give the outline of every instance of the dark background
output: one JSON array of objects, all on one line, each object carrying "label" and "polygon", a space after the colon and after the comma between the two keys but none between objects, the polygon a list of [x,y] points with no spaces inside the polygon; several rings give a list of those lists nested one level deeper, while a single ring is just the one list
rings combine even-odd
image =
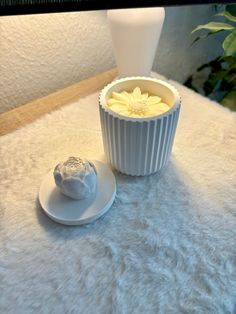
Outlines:
[{"label": "dark background", "polygon": [[125,8],[146,7],[169,6],[191,5],[202,4],[220,4],[233,3],[236,1],[222,1],[218,2],[214,0],[149,0],[84,0],[0,0],[0,15],[8,15],[29,14],[46,13],[61,12],[80,11],[99,10],[110,9]]}]

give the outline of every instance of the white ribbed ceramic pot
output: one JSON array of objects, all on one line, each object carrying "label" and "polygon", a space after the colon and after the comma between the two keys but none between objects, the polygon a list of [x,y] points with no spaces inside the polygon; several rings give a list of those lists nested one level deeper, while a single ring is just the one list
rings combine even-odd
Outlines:
[{"label": "white ribbed ceramic pot", "polygon": [[[175,88],[167,82],[147,77],[131,77],[114,81],[106,86],[101,92],[99,96],[99,107],[103,141],[105,153],[108,161],[113,167],[124,174],[141,176],[154,173],[162,169],[168,162],[172,149],[175,134],[178,120],[181,101],[179,94]],[[119,92],[123,91],[132,92],[137,85],[144,92],[161,97],[163,102],[167,103],[171,109],[160,115],[148,118],[133,118],[122,116],[114,112],[107,107],[107,102],[113,92]]]}]

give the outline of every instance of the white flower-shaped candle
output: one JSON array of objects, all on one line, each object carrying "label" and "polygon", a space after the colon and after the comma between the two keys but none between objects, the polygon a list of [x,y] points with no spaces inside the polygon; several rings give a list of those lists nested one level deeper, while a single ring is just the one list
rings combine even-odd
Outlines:
[{"label": "white flower-shaped candle", "polygon": [[57,186],[63,194],[70,197],[74,199],[80,199],[87,198],[96,192],[96,184],[97,176],[95,166],[90,162],[88,160],[75,157],[69,157],[66,161],[58,164],[55,168],[53,173],[55,182]]},{"label": "white flower-shaped candle", "polygon": [[142,93],[140,88],[136,87],[131,93],[125,91],[119,92],[121,93],[115,92],[112,93],[112,97],[109,98],[107,106],[113,111],[121,115],[134,118],[146,118],[156,116],[162,114],[170,109],[168,105],[162,101],[161,97],[149,95],[148,93]]}]

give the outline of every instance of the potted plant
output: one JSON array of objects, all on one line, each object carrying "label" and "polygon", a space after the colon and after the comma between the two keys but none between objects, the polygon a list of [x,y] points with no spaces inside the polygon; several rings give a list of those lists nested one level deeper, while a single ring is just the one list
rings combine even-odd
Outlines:
[{"label": "potted plant", "polygon": [[[218,22],[212,21],[206,24],[197,26],[192,32],[193,33],[204,30],[204,33],[197,37],[193,42],[194,43],[200,40],[216,34],[220,32],[224,32],[223,40],[222,42],[223,54],[210,62],[204,64],[197,69],[195,74],[191,75],[185,82],[184,84],[194,90],[203,94],[212,99],[217,101],[224,106],[232,110],[236,111],[236,4],[231,5],[226,5],[222,11],[215,15],[215,17],[224,17],[226,21],[224,22]],[[208,73],[205,78],[200,84],[197,84],[196,76],[204,71]]]}]

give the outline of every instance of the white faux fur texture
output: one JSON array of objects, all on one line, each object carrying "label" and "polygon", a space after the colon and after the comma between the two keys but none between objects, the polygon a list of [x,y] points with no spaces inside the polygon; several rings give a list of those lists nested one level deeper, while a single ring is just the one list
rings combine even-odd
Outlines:
[{"label": "white faux fur texture", "polygon": [[117,314],[155,313],[168,314],[236,314],[236,115],[172,81],[182,95],[183,103],[171,162],[162,173],[146,177],[130,177],[116,173],[117,193],[115,203],[106,215],[94,223],[86,226],[70,227],[56,224],[43,214],[37,199],[38,190],[43,176],[60,161],[72,155],[104,160],[98,113],[97,93],[50,114],[19,130],[0,139],[1,188],[0,193],[0,314],[46,313]]}]

